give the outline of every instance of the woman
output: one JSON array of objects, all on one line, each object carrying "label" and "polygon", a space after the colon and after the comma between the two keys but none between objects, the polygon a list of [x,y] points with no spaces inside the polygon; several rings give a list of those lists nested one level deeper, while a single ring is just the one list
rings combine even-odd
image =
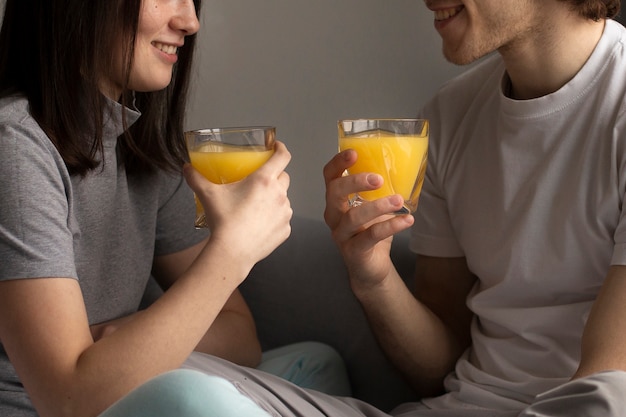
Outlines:
[{"label": "woman", "polygon": [[[289,179],[285,169],[291,157],[283,143],[277,142],[275,154],[263,167],[243,181],[227,185],[212,185],[185,163],[186,153],[182,139],[184,108],[201,0],[7,0],[0,40],[0,308],[0,416],[98,416],[139,415],[137,409],[150,415],[193,415],[177,407],[197,407],[206,416],[223,414],[210,394],[222,395],[235,389],[232,385],[196,372],[178,370],[194,349],[246,366],[258,366],[262,354],[250,311],[237,289],[255,263],[268,255],[289,236],[292,211],[287,194]],[[167,291],[149,308],[136,312],[143,290],[151,273]],[[194,200],[181,172],[208,212],[211,234],[193,229]],[[239,402],[242,415],[256,415]],[[191,389],[198,391],[195,403]]]}]

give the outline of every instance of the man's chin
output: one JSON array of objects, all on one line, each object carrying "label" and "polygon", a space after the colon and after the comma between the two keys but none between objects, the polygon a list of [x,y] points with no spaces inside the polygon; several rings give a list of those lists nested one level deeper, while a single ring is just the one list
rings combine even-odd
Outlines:
[{"label": "man's chin", "polygon": [[483,54],[473,54],[458,50],[454,51],[449,51],[444,48],[443,50],[443,54],[446,60],[451,63],[459,66],[463,66],[471,64],[490,54],[491,53]]}]

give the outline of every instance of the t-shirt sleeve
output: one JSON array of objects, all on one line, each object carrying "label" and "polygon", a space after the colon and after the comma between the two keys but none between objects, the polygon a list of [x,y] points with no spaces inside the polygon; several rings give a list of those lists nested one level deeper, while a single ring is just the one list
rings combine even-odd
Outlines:
[{"label": "t-shirt sleeve", "polygon": [[2,264],[0,271],[0,280],[43,277],[69,277],[76,278],[72,230],[68,216],[68,194],[71,190],[70,177],[60,156],[50,141],[32,120],[23,121],[0,122],[0,257]]},{"label": "t-shirt sleeve", "polygon": [[435,110],[436,104],[432,101],[418,114],[418,118],[425,118],[429,120],[429,144],[426,174],[419,200],[417,210],[414,214],[415,222],[412,228],[409,243],[409,248],[412,252],[426,256],[443,257],[463,257],[464,253],[455,236],[450,217],[444,191],[438,177],[438,169],[445,161],[440,159],[446,157],[446,152],[441,151],[442,143],[439,134],[441,130],[438,125],[440,118]]},{"label": "t-shirt sleeve", "polygon": [[410,250],[415,253],[427,256],[442,257],[462,257],[464,254],[454,235],[446,202],[444,198],[436,193],[431,179],[427,176],[425,180],[419,201],[418,208],[414,215],[415,222],[411,230],[409,245]]},{"label": "t-shirt sleeve", "polygon": [[617,227],[614,236],[615,243],[612,254],[611,265],[626,265],[626,206],[624,202],[626,199],[626,108],[622,108],[621,115],[614,129],[614,133],[618,136],[616,142],[621,148],[615,153],[623,158],[619,161],[618,168],[619,175],[618,184],[618,188],[622,194],[621,207],[621,211]]}]

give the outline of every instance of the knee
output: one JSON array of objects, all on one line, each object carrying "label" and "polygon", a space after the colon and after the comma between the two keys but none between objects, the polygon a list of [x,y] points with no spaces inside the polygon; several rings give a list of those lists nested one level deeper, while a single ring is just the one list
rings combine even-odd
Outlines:
[{"label": "knee", "polygon": [[[194,417],[255,416],[267,416],[267,414],[250,399],[237,390],[233,384],[222,378],[187,369],[179,369],[162,374],[147,382],[125,397],[103,414],[102,417],[111,417],[131,415],[135,417],[159,417],[163,416]],[[234,409],[233,404],[242,405],[244,409],[238,411]]]},{"label": "knee", "polygon": [[304,341],[285,346],[275,350],[275,355],[273,359],[278,358],[285,363],[289,364],[292,370],[298,370],[306,375],[325,373],[345,373],[345,363],[338,351],[329,345],[320,342],[312,341]]},{"label": "knee", "polygon": [[349,396],[351,392],[349,380],[345,364],[340,354],[330,346],[319,342],[305,341],[281,347],[265,353],[264,360],[258,368],[265,371],[281,377],[303,388],[309,388],[334,395]]},{"label": "knee", "polygon": [[295,345],[299,349],[303,352],[302,357],[309,361],[313,364],[317,364],[319,366],[327,366],[332,368],[337,367],[341,368],[345,367],[343,359],[336,349],[335,349],[329,345],[323,343],[312,341],[307,341],[305,342],[301,342]]},{"label": "knee", "polygon": [[[307,354],[303,356],[303,368],[307,370],[308,376],[308,386],[319,391],[339,396],[351,396],[351,387],[346,366],[344,360],[337,350],[330,346],[322,343],[314,342],[303,342],[302,348]],[[307,382],[302,385],[307,387]]]}]

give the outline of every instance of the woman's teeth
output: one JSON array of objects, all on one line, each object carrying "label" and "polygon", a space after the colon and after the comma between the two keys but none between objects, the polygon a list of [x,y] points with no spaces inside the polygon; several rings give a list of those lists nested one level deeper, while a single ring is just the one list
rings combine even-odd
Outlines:
[{"label": "woman's teeth", "polygon": [[168,45],[157,42],[153,42],[153,45],[158,49],[162,51],[167,54],[174,55],[177,51],[177,47],[172,45]]}]

